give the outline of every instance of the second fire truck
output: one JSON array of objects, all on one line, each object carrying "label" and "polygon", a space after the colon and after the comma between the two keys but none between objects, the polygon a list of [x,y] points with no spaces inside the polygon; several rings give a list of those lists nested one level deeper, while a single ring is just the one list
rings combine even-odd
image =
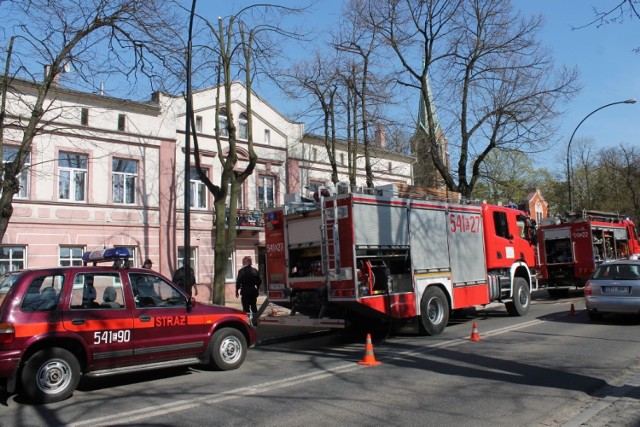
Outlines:
[{"label": "second fire truck", "polygon": [[623,258],[640,253],[640,246],[635,225],[632,220],[615,213],[584,210],[561,218],[544,219],[538,228],[538,271],[541,277],[539,283],[541,287],[546,287],[550,295],[557,296],[566,295],[571,287],[582,288],[597,266],[602,262]]},{"label": "second fire truck", "polygon": [[392,185],[356,193],[339,184],[337,194],[321,188],[317,202],[296,200],[287,206],[272,209],[265,213],[266,247],[266,288],[269,301],[309,317],[305,322],[298,316],[263,317],[260,322],[342,327],[351,323],[371,324],[375,319],[415,325],[423,334],[439,335],[446,327],[451,311],[498,301],[504,303],[509,314],[519,316],[526,314],[530,306],[533,268],[535,261],[535,229],[527,214],[519,210],[486,204],[453,203],[439,200],[428,191],[406,186]]}]

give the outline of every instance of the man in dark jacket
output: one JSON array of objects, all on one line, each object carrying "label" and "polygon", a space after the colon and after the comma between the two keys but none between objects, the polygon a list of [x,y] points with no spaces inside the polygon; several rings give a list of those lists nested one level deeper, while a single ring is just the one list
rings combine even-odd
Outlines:
[{"label": "man in dark jacket", "polygon": [[197,289],[193,286],[196,284],[195,275],[193,270],[190,266],[190,273],[187,275],[185,272],[184,266],[181,266],[174,274],[172,280],[175,284],[179,286],[184,289],[190,296],[195,288],[197,296]]},{"label": "man in dark jacket", "polygon": [[236,299],[241,293],[241,300],[243,308],[243,311],[248,312],[257,313],[257,298],[259,293],[259,289],[262,282],[258,270],[252,267],[252,259],[250,256],[246,256],[243,260],[243,267],[238,271],[236,283]]}]

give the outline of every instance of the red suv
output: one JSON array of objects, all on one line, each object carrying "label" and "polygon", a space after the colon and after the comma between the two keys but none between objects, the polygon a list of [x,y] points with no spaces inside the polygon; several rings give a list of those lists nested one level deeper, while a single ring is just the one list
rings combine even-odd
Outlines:
[{"label": "red suv", "polygon": [[[148,269],[128,268],[129,251],[125,248],[113,248],[102,251],[85,253],[85,266],[63,267],[19,271],[5,275],[0,283],[0,378],[6,380],[6,390],[11,393],[17,390],[32,401],[46,403],[63,400],[73,394],[82,374],[98,376],[181,365],[205,364],[216,370],[234,370],[243,363],[248,348],[255,343],[256,333],[246,313],[235,309],[198,303],[164,277]],[[113,266],[97,266],[101,261],[110,262]]]}]

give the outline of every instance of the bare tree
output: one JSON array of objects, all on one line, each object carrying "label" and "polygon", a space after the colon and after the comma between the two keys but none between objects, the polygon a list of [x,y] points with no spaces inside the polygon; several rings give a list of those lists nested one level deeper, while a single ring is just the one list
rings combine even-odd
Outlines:
[{"label": "bare tree", "polygon": [[[425,103],[426,123],[421,129],[428,146],[418,152],[418,162],[432,161],[448,188],[469,198],[480,175],[480,166],[490,152],[500,146],[526,151],[547,144],[553,132],[559,103],[570,99],[578,89],[576,71],[564,70],[556,71],[548,50],[541,47],[536,38],[542,24],[542,17],[523,18],[512,10],[509,0],[436,0],[424,1],[402,0],[396,1],[368,0],[362,19],[377,27],[397,59],[402,73],[399,83],[420,92]],[[452,159],[457,158],[456,166],[450,170],[446,161],[447,157],[439,154],[438,124],[448,139]]]},{"label": "bare tree", "polygon": [[588,138],[580,138],[575,141],[571,151],[573,156],[577,157],[575,164],[575,171],[571,170],[572,176],[576,177],[574,181],[573,190],[573,196],[576,201],[575,205],[585,209],[596,209],[597,201],[598,197],[596,196],[598,179],[595,179],[597,172],[597,156],[592,147],[595,145],[593,139]]},{"label": "bare tree", "polygon": [[[194,140],[194,153],[196,169],[199,178],[214,197],[215,223],[213,303],[225,304],[226,263],[234,249],[236,236],[238,197],[243,183],[252,175],[258,160],[258,156],[254,148],[253,132],[252,89],[256,75],[267,70],[263,67],[273,58],[278,56],[275,52],[278,44],[268,36],[297,37],[296,33],[285,30],[279,26],[278,14],[298,13],[300,9],[295,9],[264,4],[246,7],[234,15],[226,18],[219,18],[216,25],[204,20],[212,36],[212,45],[205,47],[213,59],[208,63],[216,70],[217,82],[215,105],[216,118],[222,114],[226,115],[226,148],[223,144],[221,124],[216,120],[216,142],[221,168],[220,182],[215,184],[201,167],[199,147],[194,116],[191,121]],[[249,155],[244,168],[239,167],[238,148],[239,144],[238,131],[234,123],[232,108],[234,77],[240,75],[245,92],[247,131],[246,142]],[[244,18],[254,17],[253,22],[269,23],[252,26]]]},{"label": "bare tree", "polygon": [[[104,79],[117,77],[129,87],[144,79],[150,86],[169,79],[161,73],[171,68],[171,58],[180,57],[180,41],[171,30],[177,26],[167,0],[94,0],[90,2],[78,0],[62,0],[53,2],[46,0],[6,1],[2,3],[3,26],[11,41],[5,53],[5,65],[0,87],[2,94],[2,107],[0,117],[0,142],[4,143],[6,133],[11,130],[13,139],[20,139],[17,154],[9,162],[0,161],[1,192],[0,201],[0,238],[4,236],[13,212],[13,197],[20,190],[19,176],[29,155],[33,141],[59,113],[52,109],[51,91],[61,80],[65,71],[71,71],[63,77],[67,86],[96,92]],[[9,94],[14,97],[9,108],[6,103]],[[26,86],[30,94],[20,94]]]},{"label": "bare tree", "polygon": [[[637,0],[616,0],[612,2],[612,5],[603,9],[592,5],[592,10],[594,18],[590,21],[584,24],[571,28],[575,30],[581,29],[592,26],[600,27],[611,24],[621,24],[626,21],[640,20],[640,2]],[[634,49],[634,53],[640,53],[640,46]]]},{"label": "bare tree", "polygon": [[636,220],[640,220],[640,153],[637,148],[620,145],[619,147],[600,150],[600,159],[597,171],[597,183],[602,186],[602,191],[598,193],[596,201],[598,209],[611,210],[633,216]]},{"label": "bare tree", "polygon": [[310,98],[310,104],[316,107],[322,118],[322,128],[325,147],[331,167],[331,180],[335,185],[339,180],[336,156],[336,122],[337,94],[342,85],[338,71],[339,63],[338,56],[327,60],[327,55],[315,50],[312,58],[295,66],[286,79],[291,82],[290,88],[286,91],[289,95],[300,99],[305,98]]}]

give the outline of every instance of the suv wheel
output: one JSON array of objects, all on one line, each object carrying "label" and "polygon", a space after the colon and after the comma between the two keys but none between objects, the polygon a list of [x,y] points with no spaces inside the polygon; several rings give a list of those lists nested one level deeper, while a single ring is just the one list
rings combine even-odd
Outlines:
[{"label": "suv wheel", "polygon": [[214,333],[209,344],[210,358],[211,362],[210,365],[213,369],[220,370],[230,370],[237,369],[243,362],[245,358],[247,350],[247,344],[244,335],[237,329],[227,327],[219,330]]},{"label": "suv wheel", "polygon": [[80,365],[75,356],[67,350],[60,348],[49,348],[38,351],[27,360],[22,370],[21,377],[22,390],[26,397],[35,402],[42,403],[49,403],[61,401],[70,396],[78,385],[80,378]]}]

